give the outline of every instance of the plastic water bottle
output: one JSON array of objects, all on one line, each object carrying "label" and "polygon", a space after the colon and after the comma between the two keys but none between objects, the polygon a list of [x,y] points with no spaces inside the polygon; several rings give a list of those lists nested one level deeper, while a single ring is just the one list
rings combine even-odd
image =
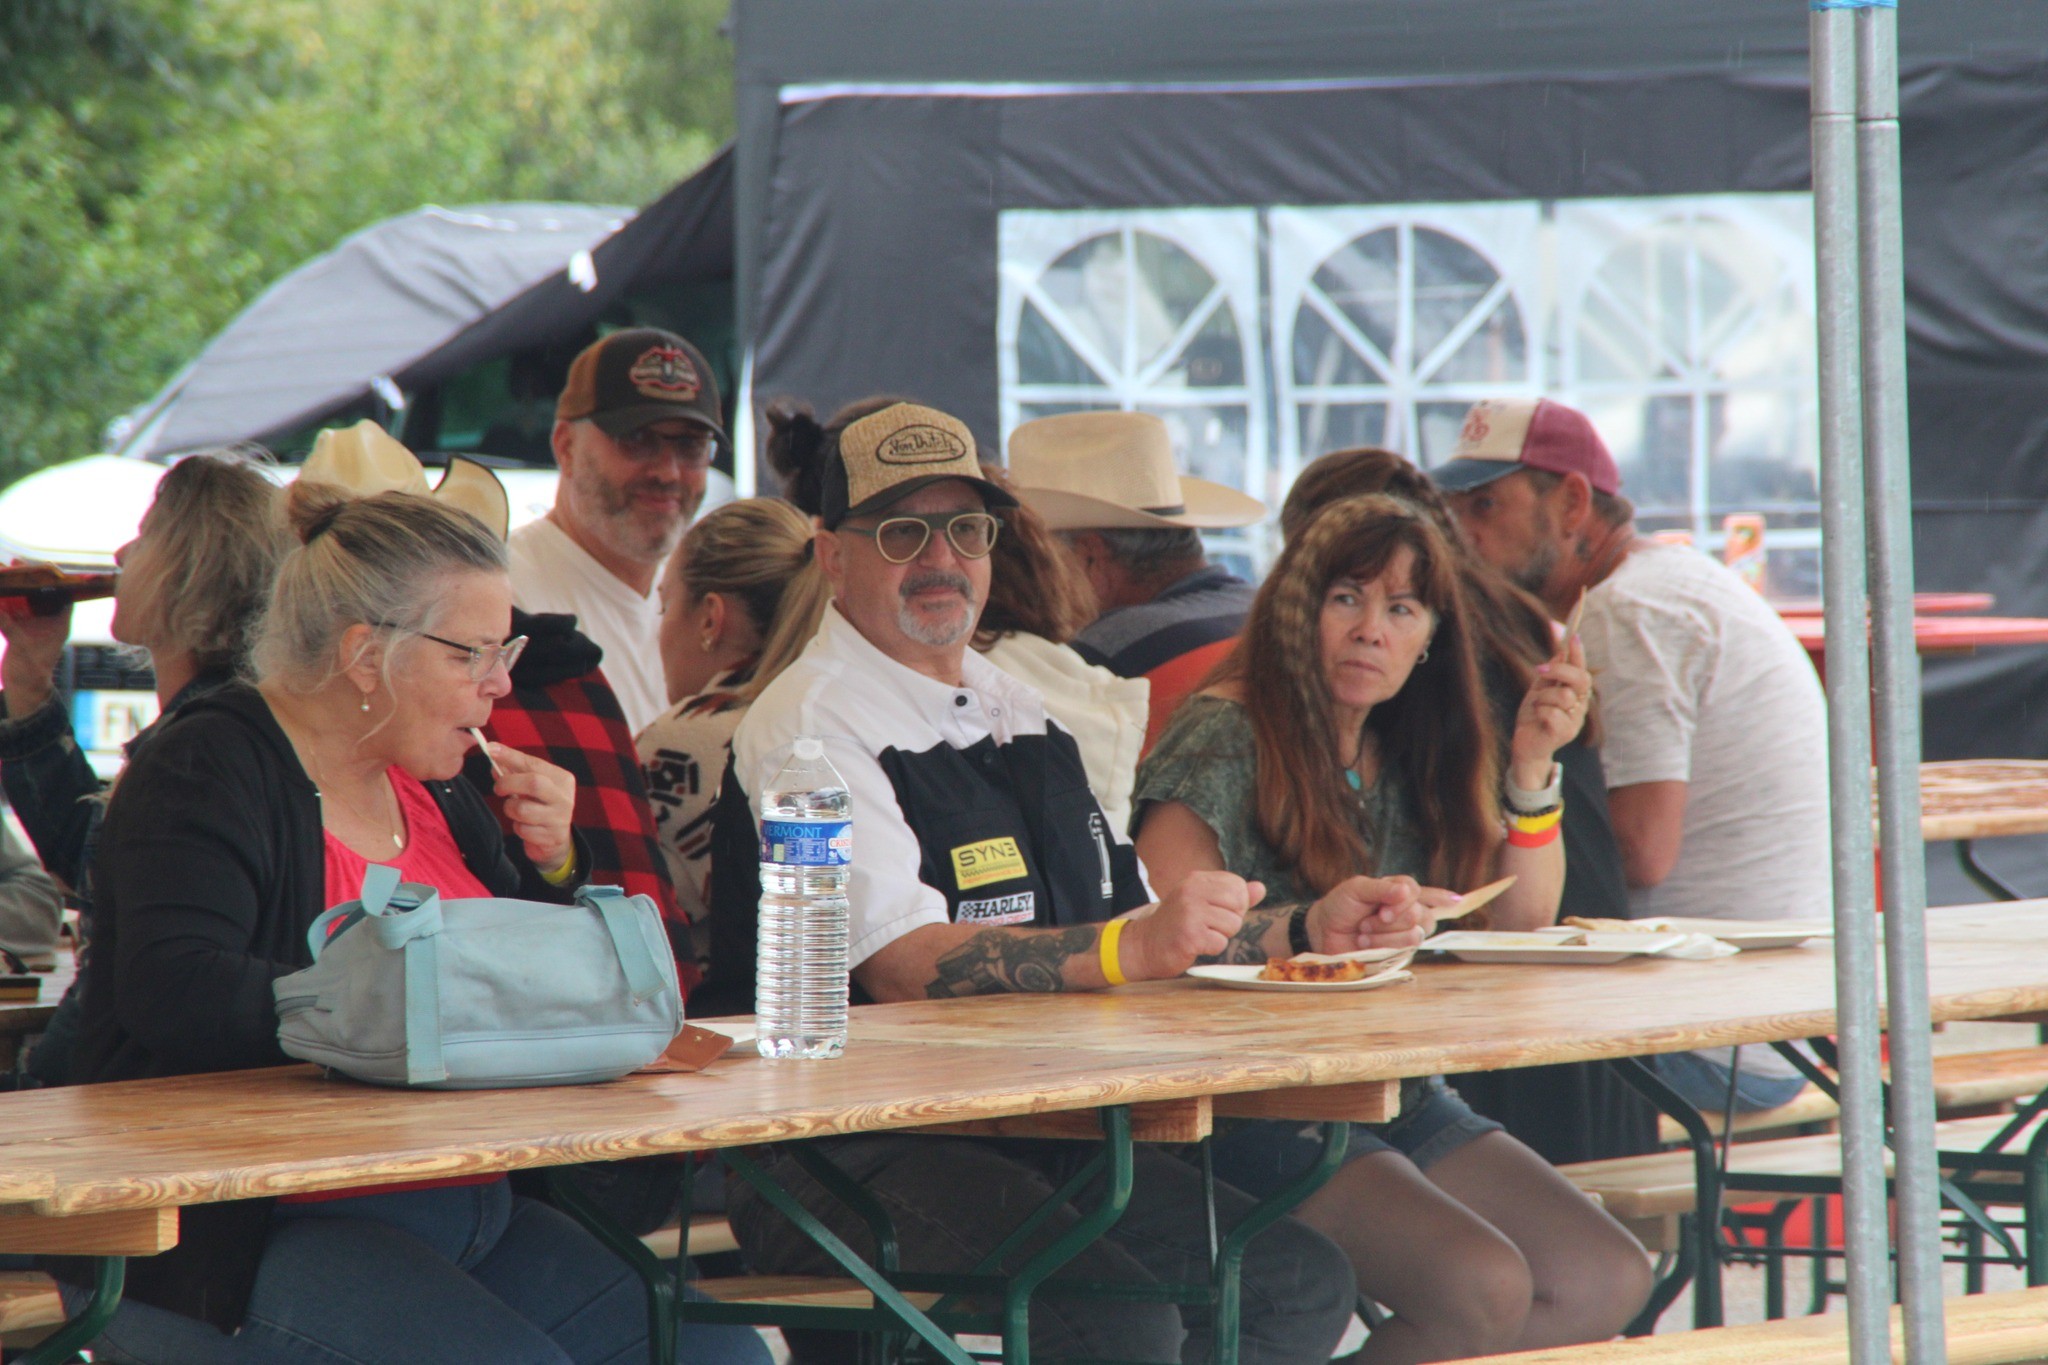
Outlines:
[{"label": "plastic water bottle", "polygon": [[830,1058],[842,1055],[847,1037],[848,969],[848,882],[851,847],[850,800],[843,780],[826,758],[821,740],[802,736],[795,741],[789,759],[760,793],[761,836],[756,1003],[758,1052],[767,1058]]}]

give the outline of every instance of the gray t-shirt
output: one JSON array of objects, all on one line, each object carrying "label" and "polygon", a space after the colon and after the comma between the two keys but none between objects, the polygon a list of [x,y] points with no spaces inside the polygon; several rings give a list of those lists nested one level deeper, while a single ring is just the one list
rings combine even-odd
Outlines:
[{"label": "gray t-shirt", "polygon": [[[1602,706],[1602,757],[1609,789],[1660,780],[1688,783],[1682,847],[1672,872],[1659,886],[1629,890],[1631,914],[1760,920],[1832,915],[1826,721],[1823,693],[1811,661],[1776,611],[1729,569],[1687,546],[1641,546],[1587,596],[1582,635]],[[1741,1052],[1744,1071],[1767,1076],[1792,1077],[1795,1069],[1768,1049],[1752,1046]],[[1725,1067],[1732,1050],[1718,1047],[1698,1054]]]},{"label": "gray t-shirt", "polygon": [[1658,886],[1630,891],[1635,918],[1663,915],[1753,920],[1824,917],[1832,913],[1825,704],[1813,663],[1775,610],[1731,571],[1690,547],[1657,545],[1638,548],[1587,597],[1582,639],[1600,698],[1604,736],[1601,754],[1609,789],[1662,780],[1688,784],[1681,853],[1670,875]]}]

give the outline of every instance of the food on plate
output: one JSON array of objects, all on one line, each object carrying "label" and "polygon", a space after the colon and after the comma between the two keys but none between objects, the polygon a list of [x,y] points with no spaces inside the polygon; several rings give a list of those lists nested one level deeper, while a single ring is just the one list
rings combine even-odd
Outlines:
[{"label": "food on plate", "polygon": [[1566,916],[1559,921],[1562,926],[1597,932],[1657,933],[1669,931],[1659,922]]},{"label": "food on plate", "polygon": [[1293,958],[1270,958],[1258,977],[1262,980],[1313,983],[1351,982],[1364,979],[1372,969],[1365,962],[1354,960],[1320,960]]}]

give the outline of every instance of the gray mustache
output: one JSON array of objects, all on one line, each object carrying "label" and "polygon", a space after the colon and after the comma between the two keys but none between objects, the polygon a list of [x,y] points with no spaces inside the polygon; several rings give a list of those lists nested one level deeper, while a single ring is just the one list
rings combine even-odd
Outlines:
[{"label": "gray mustache", "polygon": [[935,588],[949,588],[958,593],[963,599],[971,601],[971,584],[964,575],[954,572],[933,570],[917,572],[907,576],[899,587],[899,595],[907,602],[911,595]]}]

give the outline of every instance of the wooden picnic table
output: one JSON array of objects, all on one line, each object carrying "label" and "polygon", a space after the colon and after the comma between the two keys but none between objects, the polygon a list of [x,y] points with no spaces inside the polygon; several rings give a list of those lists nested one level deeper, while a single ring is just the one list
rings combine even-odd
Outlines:
[{"label": "wooden picnic table", "polygon": [[[1915,616],[1916,651],[1924,656],[1964,655],[1985,647],[2048,644],[2048,619],[2033,618],[1962,616]],[[1784,621],[1810,655],[1817,669],[1824,673],[1825,651],[1825,620],[1817,616],[1787,616]]]},{"label": "wooden picnic table", "polygon": [[[482,1092],[403,1092],[329,1078],[305,1066],[0,1095],[0,1251],[65,1251],[108,1256],[153,1253],[174,1244],[179,1206],[415,1179],[1132,1105],[1136,1125],[1152,1117],[1177,1139],[1200,1135],[1215,1112],[1312,1118],[1383,1113],[1400,1078],[1813,1037],[1834,1030],[1833,961],[1825,943],[1704,962],[1643,959],[1606,967],[1419,965],[1412,982],[1359,993],[1276,994],[1231,991],[1186,980],[1074,995],[994,997],[862,1007],[852,1012],[852,1040],[842,1060],[772,1063],[738,1050],[695,1074],[638,1076],[605,1085]],[[2048,902],[1935,910],[1929,914],[1930,1010],[1936,1022],[2048,1011]]]},{"label": "wooden picnic table", "polygon": [[[1230,991],[1185,980],[1073,995],[1012,995],[855,1008],[847,1055],[833,1062],[767,1062],[740,1048],[697,1074],[636,1076],[605,1085],[474,1092],[398,1091],[327,1078],[306,1065],[0,1095],[0,1203],[20,1205],[0,1217],[19,1243],[28,1224],[96,1211],[146,1209],[359,1185],[1128,1104],[1283,1091],[1312,1102],[1321,1087],[1808,1037],[1833,1030],[1833,960],[1823,939],[1805,947],[1702,962],[1644,959],[1606,968],[1419,964],[1414,982],[1366,992],[1285,994]],[[2048,1011],[2048,901],[1930,911],[1931,1008],[1936,1022]]]},{"label": "wooden picnic table", "polygon": [[[1978,592],[1926,592],[1914,594],[1915,615],[1979,614],[1990,610],[1996,604],[1993,594]],[[1813,598],[1769,599],[1772,607],[1785,617],[1806,616],[1819,617],[1825,609],[1821,598]]]},{"label": "wooden picnic table", "polygon": [[2006,902],[2024,899],[2022,893],[1985,868],[1976,856],[1974,844],[1979,839],[2048,833],[2048,761],[1997,759],[1923,763],[1921,770],[1922,831],[1924,840],[1953,840],[1961,869],[1969,879],[1988,894]]}]

